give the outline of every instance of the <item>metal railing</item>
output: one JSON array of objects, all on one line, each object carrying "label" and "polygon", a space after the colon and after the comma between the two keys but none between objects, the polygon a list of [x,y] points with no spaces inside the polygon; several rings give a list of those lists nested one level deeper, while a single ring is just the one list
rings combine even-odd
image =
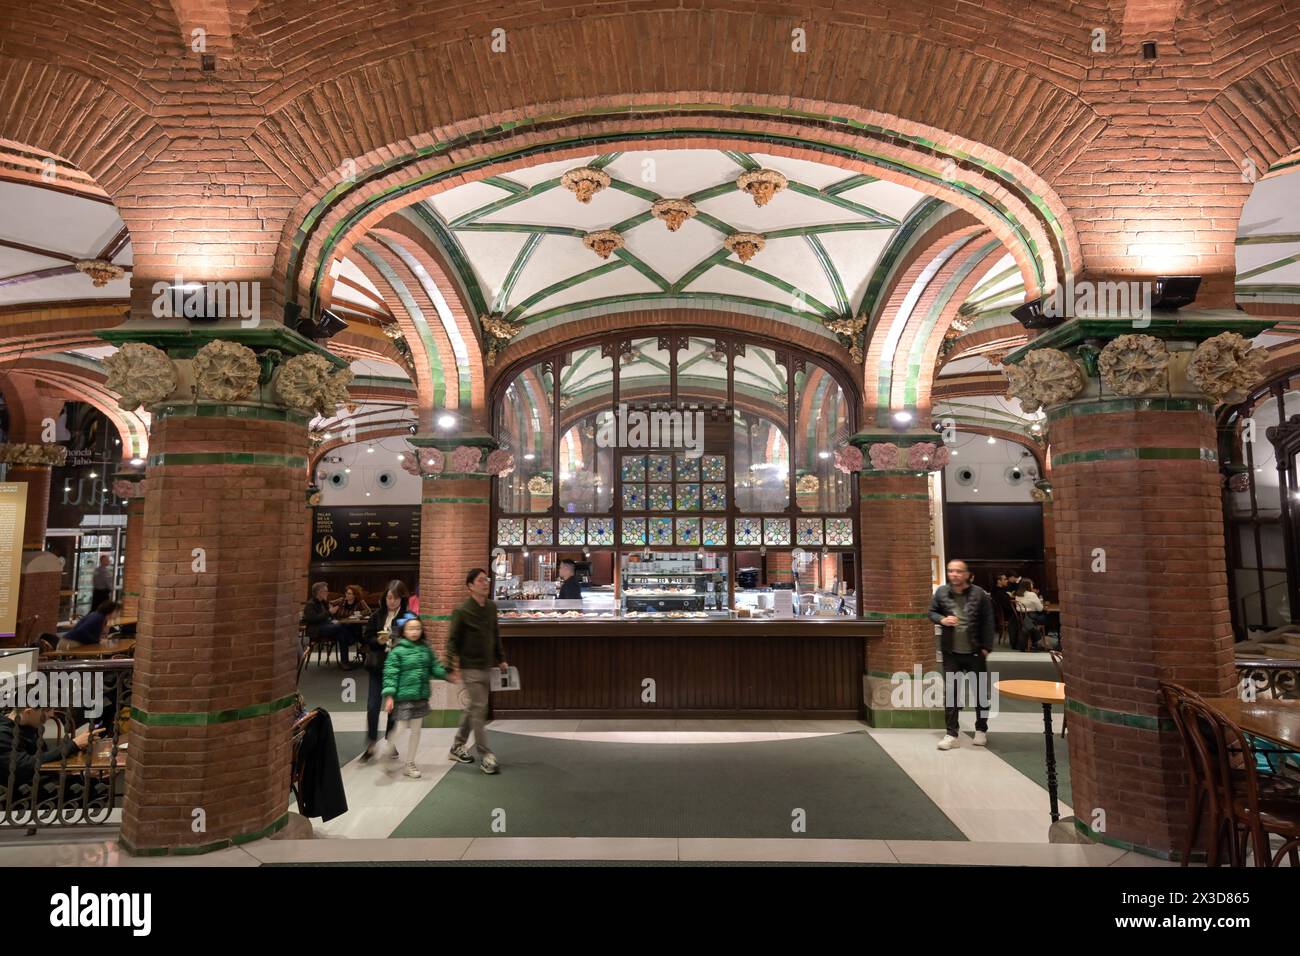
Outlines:
[{"label": "metal railing", "polygon": [[1237,685],[1239,694],[1253,695],[1254,699],[1300,699],[1300,659],[1238,658],[1235,662],[1238,679]]},{"label": "metal railing", "polygon": [[[23,682],[21,695],[6,702],[0,713],[0,740],[9,740],[9,752],[0,751],[0,829],[25,829],[29,835],[45,828],[98,826],[119,823],[127,754],[125,737],[129,721],[134,660],[43,661],[32,683]],[[48,719],[38,727],[22,723],[24,713],[30,718],[34,707],[43,708]],[[78,735],[89,735],[88,746],[83,750],[74,745]]]}]

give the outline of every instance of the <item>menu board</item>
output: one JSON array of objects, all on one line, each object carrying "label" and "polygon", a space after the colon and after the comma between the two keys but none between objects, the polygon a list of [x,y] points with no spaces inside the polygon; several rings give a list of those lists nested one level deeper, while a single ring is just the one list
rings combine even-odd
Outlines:
[{"label": "menu board", "polygon": [[16,632],[17,608],[22,566],[23,538],[26,507],[27,483],[23,482],[0,483],[0,638],[14,636]]},{"label": "menu board", "polygon": [[420,550],[420,507],[416,505],[319,507],[313,508],[312,562],[351,562],[358,561],[407,563],[418,562]]}]

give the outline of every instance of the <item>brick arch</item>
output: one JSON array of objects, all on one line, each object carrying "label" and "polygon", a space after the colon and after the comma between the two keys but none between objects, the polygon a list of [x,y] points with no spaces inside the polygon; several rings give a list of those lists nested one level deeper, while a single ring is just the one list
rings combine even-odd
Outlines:
[{"label": "brick arch", "polygon": [[1047,450],[1020,433],[1013,431],[984,425],[961,423],[958,427],[959,431],[998,438],[1019,446],[1033,455],[1041,478],[1048,479]]},{"label": "brick arch", "polygon": [[[149,433],[147,416],[138,411],[125,411],[118,404],[119,395],[106,387],[106,377],[103,373],[50,357],[26,357],[5,366],[3,379],[29,379],[38,385],[51,387],[64,394],[66,400],[87,402],[102,413],[115,427],[121,440],[122,458],[126,460],[137,456],[145,459],[148,455]],[[5,390],[7,401],[10,393]]]},{"label": "brick arch", "polygon": [[1019,323],[1003,323],[1003,324],[969,332],[960,337],[952,350],[945,358],[945,363],[1001,349],[1012,349],[1028,341],[1027,330]]},{"label": "brick arch", "polygon": [[[275,266],[294,286],[288,293],[306,298],[317,294],[327,260],[346,255],[352,244],[397,210],[454,187],[536,164],[588,156],[594,151],[647,149],[748,149],[839,166],[848,173],[861,172],[935,196],[969,212],[1003,240],[1023,273],[1027,290],[1055,283],[1058,271],[1079,259],[1079,248],[1069,216],[1049,187],[1023,164],[941,131],[908,126],[918,138],[951,144],[955,154],[976,150],[997,172],[989,172],[973,160],[949,169],[947,154],[894,136],[857,131],[828,133],[823,124],[748,113],[757,97],[721,96],[740,104],[721,115],[697,115],[688,109],[648,118],[568,112],[544,129],[523,128],[479,142],[471,138],[455,152],[398,162],[389,158],[374,176],[361,171],[355,188],[339,191],[337,176],[330,172],[302,201],[287,221]],[[828,107],[863,115],[862,123],[906,125],[893,118],[840,106]],[[547,104],[547,108],[591,110],[590,99],[578,104]],[[434,139],[456,138],[463,130],[435,130]],[[396,145],[383,151],[385,158],[402,148]],[[489,116],[481,121],[486,126],[498,118]]]}]

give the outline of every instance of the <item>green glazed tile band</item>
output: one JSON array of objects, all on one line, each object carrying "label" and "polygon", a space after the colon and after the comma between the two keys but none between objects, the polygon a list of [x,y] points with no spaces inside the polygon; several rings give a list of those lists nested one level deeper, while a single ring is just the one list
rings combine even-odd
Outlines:
[{"label": "green glazed tile band", "polygon": [[1056,467],[1071,464],[1107,460],[1182,460],[1214,462],[1218,459],[1215,450],[1207,448],[1109,448],[1077,452],[1066,452],[1053,456],[1052,465]]},{"label": "green glazed tile band", "polygon": [[1155,398],[1149,399],[1135,398],[1098,401],[1059,406],[1047,412],[1048,421],[1083,415],[1114,413],[1122,411],[1190,411],[1213,412],[1213,404],[1206,401],[1190,399]]},{"label": "green glazed tile band", "polygon": [[307,467],[307,459],[302,457],[263,453],[216,452],[212,453],[162,453],[149,456],[148,467],[162,466],[217,465],[242,465],[267,466],[303,469]]},{"label": "green glazed tile band", "polygon": [[231,722],[264,716],[277,712],[293,705],[297,695],[291,695],[269,702],[215,712],[158,712],[151,714],[135,706],[131,707],[131,718],[143,724],[153,726],[204,726]]},{"label": "green glazed tile band", "polygon": [[295,410],[279,408],[271,406],[259,406],[224,404],[203,404],[196,406],[192,403],[177,403],[158,406],[153,413],[160,418],[193,417],[206,418],[219,417],[288,422],[305,425],[310,419],[309,415]]},{"label": "green glazed tile band", "polygon": [[1176,731],[1176,726],[1171,719],[1098,708],[1067,698],[1065,706],[1067,711],[1071,711],[1098,722],[1129,727],[1137,729],[1160,731]]},{"label": "green glazed tile band", "polygon": [[136,848],[124,838],[119,836],[119,842],[129,855],[143,857],[183,856],[204,854],[252,842],[267,837],[284,828],[288,824],[289,814],[288,811],[269,826],[251,833],[239,835],[199,846],[170,848]]},{"label": "green glazed tile band", "polygon": [[867,619],[877,620],[884,619],[924,619],[929,620],[929,616],[928,612],[913,613],[912,612],[900,613],[869,611],[863,611],[863,617]]},{"label": "green glazed tile band", "polygon": [[464,503],[487,504],[491,500],[488,498],[474,497],[424,497],[421,502],[426,504],[443,503],[454,504],[459,503]]},{"label": "green glazed tile band", "polygon": [[[1083,834],[1092,840],[1113,847],[1172,862],[1180,860],[1181,856],[1175,850],[1160,850],[1125,841],[1109,838],[1091,828],[1077,817],[1074,824],[1077,831]],[[1193,851],[1189,856],[1189,862],[1204,862],[1207,857],[1204,851]]]},{"label": "green glazed tile band", "polygon": [[929,494],[909,493],[887,494],[883,493],[879,494],[860,494],[860,499],[865,500],[914,500],[929,501]]},{"label": "green glazed tile band", "polygon": [[419,619],[423,621],[425,620],[430,621],[446,621],[451,619],[451,615],[432,615],[420,614]]}]

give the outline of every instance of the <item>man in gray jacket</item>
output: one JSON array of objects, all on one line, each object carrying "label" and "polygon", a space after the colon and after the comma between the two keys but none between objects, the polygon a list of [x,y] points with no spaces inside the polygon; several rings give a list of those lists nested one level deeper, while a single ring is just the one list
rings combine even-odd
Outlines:
[{"label": "man in gray jacket", "polygon": [[946,736],[939,742],[938,749],[947,751],[960,745],[959,718],[961,696],[958,692],[958,684],[974,685],[976,689],[976,721],[975,746],[986,746],[988,726],[984,684],[987,680],[985,659],[993,648],[995,637],[994,610],[988,593],[971,583],[972,574],[963,560],[949,561],[946,569],[948,584],[940,586],[934,593],[929,613],[931,620],[942,627],[941,648],[945,683]]}]

